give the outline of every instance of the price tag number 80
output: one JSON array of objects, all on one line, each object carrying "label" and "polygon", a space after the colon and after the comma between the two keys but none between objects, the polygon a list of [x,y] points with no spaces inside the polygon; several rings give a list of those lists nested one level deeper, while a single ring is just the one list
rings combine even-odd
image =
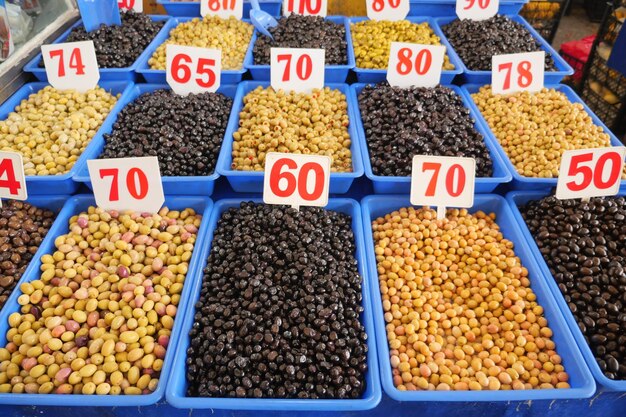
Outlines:
[{"label": "price tag number 80", "polygon": [[432,64],[432,54],[430,50],[426,49],[422,49],[417,53],[414,61],[412,61],[412,50],[408,48],[401,48],[398,53],[398,57],[397,72],[401,75],[408,75],[414,68],[417,74],[422,75],[426,74],[429,70]]},{"label": "price tag number 80", "polygon": [[385,7],[386,2],[388,4],[390,8],[395,9],[399,7],[400,5],[400,0],[374,0],[372,4],[372,9],[377,12],[381,12]]}]

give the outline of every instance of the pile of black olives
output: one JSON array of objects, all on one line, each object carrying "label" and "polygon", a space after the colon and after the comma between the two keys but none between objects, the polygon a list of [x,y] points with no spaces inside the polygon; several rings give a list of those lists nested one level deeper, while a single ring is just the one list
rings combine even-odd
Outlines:
[{"label": "pile of black olives", "polygon": [[[442,31],[467,68],[474,71],[490,71],[491,69],[493,55],[540,51],[542,46],[523,25],[503,15],[496,15],[488,19],[479,21],[464,19],[457,19],[442,27]],[[551,56],[546,52],[545,67],[546,71],[554,71],[555,67]]]},{"label": "pile of black olives", "polygon": [[349,215],[318,208],[302,208],[299,212],[292,208],[243,202],[238,208],[230,208],[222,214],[217,226],[203,279],[200,297],[195,306],[196,310],[186,361],[187,368],[188,396],[213,397],[347,399],[361,398],[365,388],[367,337],[359,316],[363,312],[361,282],[355,257],[355,244]]},{"label": "pile of black olives", "polygon": [[292,15],[278,19],[278,26],[268,29],[274,38],[273,42],[270,38],[260,34],[255,42],[253,51],[254,63],[258,65],[270,65],[270,49],[274,47],[293,48],[303,48],[324,49],[326,65],[347,65],[347,46],[345,25],[332,22],[321,17],[313,16]]},{"label": "pile of black olives", "polygon": [[433,88],[393,88],[386,82],[376,85],[368,85],[360,93],[358,97],[360,111],[370,156],[373,174],[384,176],[411,176],[412,157],[416,155],[471,157],[476,159],[476,177],[490,177],[493,170],[489,152],[485,144],[483,136],[476,130],[469,109],[465,107],[460,96],[448,87],[440,86]]},{"label": "pile of black olives", "polygon": [[213,173],[227,126],[232,104],[232,99],[219,93],[205,93],[180,96],[169,90],[157,90],[140,96],[122,110],[118,116],[111,134],[105,134],[104,138],[106,143],[100,158],[110,158],[158,156],[160,171],[162,176],[203,176]]},{"label": "pile of black olives", "polygon": [[594,198],[587,202],[579,200],[559,200],[551,196],[537,201],[532,201],[519,208],[556,282],[587,341],[603,373],[610,379],[626,380],[626,197],[604,198]]}]

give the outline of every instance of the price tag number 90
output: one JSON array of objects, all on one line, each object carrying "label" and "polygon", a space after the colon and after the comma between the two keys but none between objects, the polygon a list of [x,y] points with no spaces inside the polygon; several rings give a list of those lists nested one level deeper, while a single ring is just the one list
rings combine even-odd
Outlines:
[{"label": "price tag number 90", "polygon": [[328,197],[330,173],[330,157],[317,155],[306,155],[271,153],[266,156],[264,195],[264,201],[269,204],[285,204],[298,207],[302,205],[311,206],[325,206],[328,201]]},{"label": "price tag number 90", "polygon": [[557,198],[587,198],[599,196],[615,195],[619,190],[626,152],[626,148],[622,147],[605,148],[569,151],[563,153],[556,193]]},{"label": "price tag number 90", "polygon": [[490,0],[465,0],[465,4],[466,4],[463,8],[464,10],[468,10],[473,8],[476,7],[484,10],[488,8],[490,3]]}]

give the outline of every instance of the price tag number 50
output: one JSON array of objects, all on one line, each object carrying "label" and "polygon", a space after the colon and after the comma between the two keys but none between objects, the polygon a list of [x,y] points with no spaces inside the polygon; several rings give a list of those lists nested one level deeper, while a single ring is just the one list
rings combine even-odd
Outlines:
[{"label": "price tag number 50", "polygon": [[324,207],[328,202],[331,158],[327,156],[274,153],[269,153],[266,157],[265,168],[264,191],[263,198],[265,203],[272,204],[284,204],[297,207],[302,206],[315,206]]},{"label": "price tag number 50", "polygon": [[412,165],[411,198],[411,204],[415,205],[464,207],[471,207],[473,203],[475,168],[475,160],[471,158],[428,156],[414,156]]},{"label": "price tag number 50", "polygon": [[143,212],[155,212],[160,209],[164,201],[164,197],[157,157],[142,157],[140,158],[129,158],[89,160],[88,167],[97,205],[106,210],[131,210]]},{"label": "price tag number 50", "polygon": [[618,193],[626,154],[626,147],[613,147],[609,148],[590,149],[563,152],[556,192],[556,197],[560,199],[575,198],[585,198],[614,195]]}]

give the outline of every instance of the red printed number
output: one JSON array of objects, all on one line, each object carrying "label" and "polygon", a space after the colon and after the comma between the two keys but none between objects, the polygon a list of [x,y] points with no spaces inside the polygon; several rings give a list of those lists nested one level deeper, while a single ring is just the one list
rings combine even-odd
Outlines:
[{"label": "red printed number", "polygon": [[[70,68],[75,70],[77,75],[84,75],[85,66],[82,62],[82,56],[79,48],[74,48],[71,53],[69,63]],[[65,76],[65,68],[63,56],[63,49],[55,50],[49,52],[51,58],[59,58],[58,74],[59,78]]]},{"label": "red printed number", "polygon": [[[311,76],[312,72],[312,64],[313,66],[311,55],[304,54],[300,55],[296,63],[296,75],[300,80],[305,81]],[[283,74],[282,81],[286,82],[290,81],[290,75],[291,61],[293,56],[290,54],[282,54],[277,56],[277,61],[280,62],[286,61],[285,70]]]},{"label": "red printed number", "polygon": [[[586,188],[593,182],[594,186],[601,190],[607,189],[614,185],[620,176],[621,156],[618,152],[611,152],[602,154],[595,165],[595,170],[589,166],[579,165],[593,160],[593,153],[576,155],[571,158],[571,164],[568,172],[568,176],[575,176],[581,174],[584,176],[580,184],[572,181],[566,183],[567,188],[572,191],[580,191]],[[602,177],[606,163],[612,163],[608,179],[605,182]]]},{"label": "red printed number", "polygon": [[[126,186],[131,196],[138,200],[145,198],[148,192],[148,181],[144,172],[137,168],[132,168],[127,172],[126,179]],[[109,201],[119,201],[119,190],[118,179],[119,169],[115,168],[111,168],[109,169],[101,169],[99,174],[101,179],[109,176],[113,177],[109,197]],[[137,188],[137,181],[139,184],[139,191]]]},{"label": "red printed number", "polygon": [[[532,74],[530,71],[531,67],[531,63],[528,61],[521,61],[517,67],[517,71],[519,75],[517,80],[517,84],[521,87],[526,88],[531,84],[533,79]],[[498,66],[498,71],[506,70],[506,75],[505,77],[503,89],[506,90],[510,88],[511,82],[512,62],[504,63]]]},{"label": "red printed number", "polygon": [[[324,187],[324,174],[322,166],[316,163],[312,162],[305,163],[301,168],[296,182],[296,177],[289,171],[281,172],[285,167],[289,170],[293,170],[297,168],[297,163],[291,159],[283,158],[277,161],[272,167],[270,175],[270,187],[273,193],[278,197],[285,198],[290,196],[297,190],[301,198],[307,201],[314,201],[321,197]],[[311,170],[315,176],[313,191],[309,193],[307,189],[307,180]],[[285,179],[287,183],[286,187],[282,190],[279,186],[281,179]]]},{"label": "red printed number", "polygon": [[476,3],[477,3],[479,8],[484,10],[485,9],[489,6],[490,2],[490,0],[468,0],[465,2],[469,4],[463,8],[466,10],[473,8]]},{"label": "red printed number", "polygon": [[412,56],[412,50],[408,48],[401,48],[398,52],[398,57],[399,61],[396,68],[399,75],[408,75],[414,68],[418,75],[425,75],[430,69],[432,62],[432,55],[430,51],[426,49],[420,50],[417,54],[414,62],[411,60]]},{"label": "red printed number", "polygon": [[[448,194],[453,197],[457,197],[461,194],[465,187],[466,181],[466,175],[464,170],[461,165],[455,164],[451,166],[446,175],[445,187]],[[435,195],[437,181],[441,167],[441,163],[431,162],[424,162],[422,168],[422,172],[433,171],[433,175],[426,190],[425,196],[432,197]]]},{"label": "red printed number", "polygon": [[[373,4],[372,5],[372,9],[377,12],[381,12],[384,9],[385,5],[385,0],[374,0]],[[400,3],[400,0],[388,0],[389,7],[394,9],[399,7]]]},{"label": "red printed number", "polygon": [[[321,11],[322,1],[320,0],[300,0],[299,5],[297,13],[299,14],[303,14],[306,12],[312,15],[317,14]],[[287,10],[291,12],[295,12],[294,7],[294,0],[288,0]]]},{"label": "red printed number", "polygon": [[[190,81],[192,74],[189,64],[193,63],[190,56],[186,54],[177,54],[172,61],[172,78],[178,83],[186,83]],[[210,88],[216,83],[216,75],[214,71],[211,67],[215,66],[215,59],[200,58],[197,65],[196,72],[199,76],[206,75],[206,80],[201,77],[196,78],[195,80],[198,85],[204,88]]]},{"label": "red printed number", "polygon": [[18,195],[18,191],[21,187],[20,183],[16,180],[15,175],[13,164],[10,159],[5,159],[0,162],[0,178],[2,178],[6,173],[6,179],[4,180],[0,179],[0,184],[0,188],[8,189],[11,195]]},{"label": "red printed number", "polygon": [[208,0],[208,6],[210,10],[216,12],[220,10],[234,10],[235,8],[235,0]]},{"label": "red printed number", "polygon": [[127,10],[133,9],[135,4],[135,0],[119,0],[118,3],[118,7],[121,9],[129,9]]}]

